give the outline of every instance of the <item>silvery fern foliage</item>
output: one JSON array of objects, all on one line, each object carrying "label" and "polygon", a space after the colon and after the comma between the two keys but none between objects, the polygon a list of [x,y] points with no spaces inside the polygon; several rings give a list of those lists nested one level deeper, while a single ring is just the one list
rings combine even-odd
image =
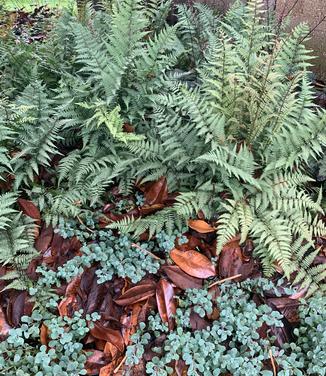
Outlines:
[{"label": "silvery fern foliage", "polygon": [[[198,201],[207,218],[213,217],[216,212],[221,214],[217,224],[217,252],[240,231],[242,243],[248,236],[254,239],[255,253],[261,258],[265,271],[269,276],[278,267],[289,277],[304,255],[299,256],[293,251],[295,242],[313,245],[313,237],[325,234],[325,224],[319,219],[324,210],[321,206],[322,191],[312,194],[305,188],[313,179],[305,173],[308,161],[321,155],[326,141],[326,112],[313,104],[313,91],[309,80],[310,54],[303,43],[309,31],[305,25],[298,25],[291,34],[276,33],[266,20],[266,12],[263,0],[252,0],[245,6],[231,10],[223,20],[217,20],[218,27],[211,27],[205,50],[205,57],[198,66],[196,80],[192,82],[169,82],[170,92],[152,96],[154,111],[151,128],[157,130],[146,135],[146,140],[135,143],[128,148],[133,154],[141,158],[141,163],[135,166],[135,174],[144,181],[163,175],[167,176],[169,187],[185,195],[193,191],[192,206],[185,206],[184,212],[179,206],[168,209],[176,219],[183,214],[185,218],[196,215]],[[304,263],[301,268],[306,277],[301,276],[297,280],[311,281],[315,276]],[[150,219],[145,218],[126,228],[133,230]],[[324,277],[325,268],[320,265],[321,281]],[[221,200],[220,193],[229,198]],[[234,22],[235,13],[239,19]],[[152,218],[153,226],[158,226]]]},{"label": "silvery fern foliage", "polygon": [[[274,32],[273,22],[267,22],[265,6],[263,0],[250,0],[246,6],[238,3],[221,19],[206,7],[177,8],[178,21],[172,26],[163,21],[171,1],[163,1],[159,8],[153,0],[148,8],[141,0],[113,1],[110,13],[100,12],[81,23],[68,13],[58,21],[47,44],[24,49],[21,62],[28,56],[38,62],[23,74],[21,64],[8,62],[12,53],[4,55],[2,65],[16,75],[10,92],[6,82],[0,84],[8,95],[9,111],[0,111],[0,137],[6,136],[0,146],[4,152],[0,164],[1,169],[12,169],[15,174],[14,188],[42,191],[46,222],[56,225],[60,216],[73,217],[82,213],[85,207],[95,208],[112,182],[128,188],[134,181],[147,182],[166,176],[170,192],[180,192],[175,204],[154,215],[136,221],[126,220],[113,226],[123,231],[169,232],[177,225],[182,226],[201,209],[207,218],[219,217],[217,224],[217,252],[239,231],[243,243],[248,236],[255,241],[255,253],[261,258],[266,274],[280,268],[288,277],[292,274],[294,265],[302,265],[297,280],[317,287],[325,270],[312,271],[307,267],[314,237],[325,233],[325,227],[319,218],[321,212],[321,192],[308,192],[306,188],[311,179],[305,172],[306,162],[319,156],[326,141],[325,127],[326,113],[313,105],[313,92],[309,81],[310,53],[303,45],[308,32],[306,25],[297,26],[291,34]],[[38,173],[45,170],[50,174],[47,184],[38,180]],[[300,247],[310,243],[311,247],[305,254]],[[7,47],[13,52],[17,47],[10,41]]]}]

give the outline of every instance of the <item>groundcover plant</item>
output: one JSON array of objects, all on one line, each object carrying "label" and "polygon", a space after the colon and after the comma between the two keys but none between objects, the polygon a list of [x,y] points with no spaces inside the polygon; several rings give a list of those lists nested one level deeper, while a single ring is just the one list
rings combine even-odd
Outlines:
[{"label": "groundcover plant", "polygon": [[325,284],[325,224],[322,187],[314,181],[311,165],[321,159],[326,142],[326,111],[314,102],[315,94],[310,67],[311,53],[303,46],[310,33],[305,25],[298,26],[290,33],[284,31],[261,0],[250,0],[246,6],[238,2],[222,17],[204,5],[173,6],[172,1],[123,0],[110,2],[97,12],[88,6],[78,18],[67,10],[40,24],[41,40],[24,38],[9,28],[0,38],[0,289],[0,374],[7,375],[236,375],[326,375]]}]

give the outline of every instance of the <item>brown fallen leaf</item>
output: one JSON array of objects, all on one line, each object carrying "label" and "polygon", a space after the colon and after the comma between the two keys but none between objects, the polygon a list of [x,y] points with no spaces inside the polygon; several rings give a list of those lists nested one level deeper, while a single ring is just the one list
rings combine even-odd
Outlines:
[{"label": "brown fallen leaf", "polygon": [[8,334],[10,329],[12,329],[12,328],[8,323],[5,316],[4,312],[0,306],[0,340],[5,338]]},{"label": "brown fallen leaf", "polygon": [[47,346],[49,341],[48,339],[49,331],[47,326],[43,323],[41,326],[40,331],[40,340],[41,344]]},{"label": "brown fallen leaf", "polygon": [[75,295],[76,294],[81,282],[82,274],[78,274],[80,275],[75,276],[68,284],[66,288],[66,289],[65,293],[66,297]]},{"label": "brown fallen leaf", "polygon": [[22,292],[16,293],[10,297],[8,306],[7,307],[7,316],[8,322],[11,326],[15,327],[19,326],[21,318],[21,317],[25,315],[26,311],[24,310],[29,307],[27,292],[25,291]]},{"label": "brown fallen leaf", "polygon": [[160,179],[155,182],[150,184],[146,187],[144,192],[145,200],[145,205],[149,205],[150,206],[156,204],[162,204],[168,197],[167,181],[165,177],[162,176]]},{"label": "brown fallen leaf", "polygon": [[175,370],[172,376],[186,376],[187,374],[187,370],[188,368],[185,363],[184,360],[180,359],[175,362]]},{"label": "brown fallen leaf", "polygon": [[215,229],[209,224],[206,221],[202,220],[189,220],[188,222],[188,226],[192,229],[198,232],[203,234],[206,233],[215,232]]},{"label": "brown fallen leaf", "polygon": [[99,376],[109,376],[113,375],[114,367],[113,368],[113,363],[111,363],[101,368],[100,371]]},{"label": "brown fallen leaf", "polygon": [[171,265],[167,266],[163,266],[162,269],[173,283],[175,284],[175,286],[184,290],[192,288],[196,288],[198,289],[202,288],[203,283],[202,279],[197,278],[193,277],[188,274],[184,272],[176,265]]},{"label": "brown fallen leaf", "polygon": [[252,258],[248,262],[244,261],[246,260],[243,256],[241,248],[239,242],[238,238],[237,238],[227,243],[223,248],[220,255],[218,265],[219,273],[219,277],[223,279],[229,278],[237,275],[241,274],[241,277],[234,279],[237,281],[246,279],[250,275],[251,275],[254,269],[254,263]]},{"label": "brown fallen leaf", "polygon": [[134,304],[141,301],[145,300],[149,297],[155,295],[156,287],[154,283],[148,283],[144,284],[136,285],[128,290],[117,299],[114,300],[115,303],[122,306]]},{"label": "brown fallen leaf", "polygon": [[156,299],[159,313],[163,322],[168,323],[169,329],[172,330],[174,326],[174,321],[173,317],[176,312],[176,303],[174,297],[174,290],[172,286],[169,282],[162,278],[157,284],[156,295]]},{"label": "brown fallen leaf", "polygon": [[97,322],[96,322],[91,330],[90,328],[90,334],[95,338],[99,339],[104,340],[111,343],[115,346],[116,346],[119,351],[122,352],[124,351],[124,341],[122,336],[120,330],[113,329],[105,326]]},{"label": "brown fallen leaf", "polygon": [[127,133],[134,133],[135,131],[134,125],[133,127],[130,123],[124,123],[123,126],[123,130]]},{"label": "brown fallen leaf", "polygon": [[137,329],[139,317],[142,312],[143,306],[141,303],[137,303],[132,306],[132,310],[131,315],[123,315],[120,320],[121,324],[123,325],[121,330],[125,345],[127,346],[129,344],[131,335],[134,334]]},{"label": "brown fallen leaf", "polygon": [[109,360],[107,356],[101,351],[95,350],[93,350],[91,355],[88,358],[86,362],[85,367],[86,370],[88,375],[98,375],[101,369],[108,364]]},{"label": "brown fallen leaf", "polygon": [[39,210],[33,202],[31,201],[20,198],[17,201],[23,213],[28,216],[34,219],[40,223],[41,221],[41,215]]},{"label": "brown fallen leaf", "polygon": [[54,234],[52,226],[47,226],[49,227],[43,226],[38,237],[35,242],[34,247],[39,251],[46,251],[49,247],[52,240]]},{"label": "brown fallen leaf", "polygon": [[198,330],[203,330],[210,326],[210,322],[205,318],[200,317],[199,314],[198,314],[192,310],[190,314],[190,324],[193,331]]},{"label": "brown fallen leaf", "polygon": [[300,304],[299,300],[295,300],[290,298],[291,297],[274,297],[276,298],[271,298],[267,299],[267,303],[273,310],[277,310],[282,313],[287,320],[291,323],[295,323],[299,322],[300,318],[299,320],[298,308]]},{"label": "brown fallen leaf", "polygon": [[116,359],[119,355],[119,353],[120,353],[118,349],[115,345],[110,342],[106,342],[106,343],[103,350],[105,354],[109,355],[112,360]]},{"label": "brown fallen leaf", "polygon": [[73,313],[74,312],[80,308],[77,303],[77,300],[75,295],[70,295],[62,300],[59,304],[58,307],[59,314],[63,317],[64,316],[72,317]]},{"label": "brown fallen leaf", "polygon": [[197,278],[207,278],[212,277],[216,275],[215,267],[207,257],[196,251],[192,250],[187,251],[183,252],[175,248],[171,250],[170,255],[171,259],[185,272],[190,275]]}]

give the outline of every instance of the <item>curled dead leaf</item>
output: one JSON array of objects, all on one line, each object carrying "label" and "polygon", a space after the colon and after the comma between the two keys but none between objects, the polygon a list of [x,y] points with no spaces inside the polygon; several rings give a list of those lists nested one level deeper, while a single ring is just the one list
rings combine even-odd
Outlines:
[{"label": "curled dead leaf", "polygon": [[72,316],[74,311],[78,310],[79,308],[77,304],[77,300],[75,295],[70,295],[62,300],[59,304],[58,307],[58,309],[60,316],[66,316],[70,317]]},{"label": "curled dead leaf", "polygon": [[162,269],[173,283],[174,283],[175,286],[184,290],[192,288],[196,288],[198,289],[202,288],[203,283],[202,279],[197,278],[193,277],[188,274],[184,272],[176,265],[171,265],[167,266],[163,266]]},{"label": "curled dead leaf", "polygon": [[175,248],[171,250],[170,255],[171,259],[185,272],[190,275],[197,278],[207,278],[212,277],[216,275],[215,267],[208,258],[195,250],[191,250],[183,252]]},{"label": "curled dead leaf", "polygon": [[168,323],[170,331],[174,326],[174,321],[173,317],[176,312],[176,303],[174,297],[174,291],[173,287],[169,282],[162,278],[157,284],[156,295],[156,299],[159,313],[163,322]]},{"label": "curled dead leaf", "polygon": [[111,359],[116,359],[119,355],[120,353],[117,347],[110,342],[106,342],[105,347],[104,345],[104,350],[103,350],[105,354],[109,355]]},{"label": "curled dead leaf", "polygon": [[79,288],[82,276],[80,273],[79,275],[75,276],[68,284],[66,288],[65,295],[68,297],[76,294],[78,289]]},{"label": "curled dead leaf", "polygon": [[227,279],[232,278],[237,275],[241,275],[242,276],[234,279],[235,281],[244,280],[250,275],[251,275],[254,269],[254,263],[252,258],[248,259],[243,256],[241,248],[239,243],[239,239],[237,238],[232,240],[224,246],[221,252],[218,265],[220,278]]},{"label": "curled dead leaf", "polygon": [[48,340],[49,331],[47,326],[43,323],[41,326],[40,331],[40,340],[41,344],[47,346],[49,341]]},{"label": "curled dead leaf", "polygon": [[96,322],[91,330],[90,328],[90,334],[95,338],[99,339],[104,340],[111,343],[115,346],[116,346],[119,351],[122,352],[124,351],[124,341],[122,336],[120,330],[113,329],[108,327],[106,327],[98,322]]},{"label": "curled dead leaf", "polygon": [[150,206],[156,204],[161,204],[167,199],[168,195],[167,182],[166,178],[162,176],[160,179],[153,183],[147,186],[144,192],[145,200],[145,204]]},{"label": "curled dead leaf", "polygon": [[134,304],[141,301],[146,300],[148,297],[156,295],[155,294],[156,287],[154,283],[147,283],[145,284],[141,284],[133,287],[128,290],[117,299],[114,300],[117,305],[121,305],[122,306]]},{"label": "curled dead leaf", "polygon": [[188,222],[188,226],[192,229],[198,232],[203,234],[206,233],[215,232],[215,229],[209,224],[206,221],[202,220],[189,220]]}]

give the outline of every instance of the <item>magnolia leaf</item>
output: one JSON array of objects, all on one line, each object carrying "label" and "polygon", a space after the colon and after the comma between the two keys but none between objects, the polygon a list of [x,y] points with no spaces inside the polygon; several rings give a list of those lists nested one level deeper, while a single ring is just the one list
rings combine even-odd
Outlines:
[{"label": "magnolia leaf", "polygon": [[215,267],[207,257],[198,252],[194,250],[190,250],[185,252],[179,250],[175,248],[170,252],[170,256],[173,261],[185,272],[190,275],[194,277],[201,278],[207,278],[212,277],[216,275]]}]

